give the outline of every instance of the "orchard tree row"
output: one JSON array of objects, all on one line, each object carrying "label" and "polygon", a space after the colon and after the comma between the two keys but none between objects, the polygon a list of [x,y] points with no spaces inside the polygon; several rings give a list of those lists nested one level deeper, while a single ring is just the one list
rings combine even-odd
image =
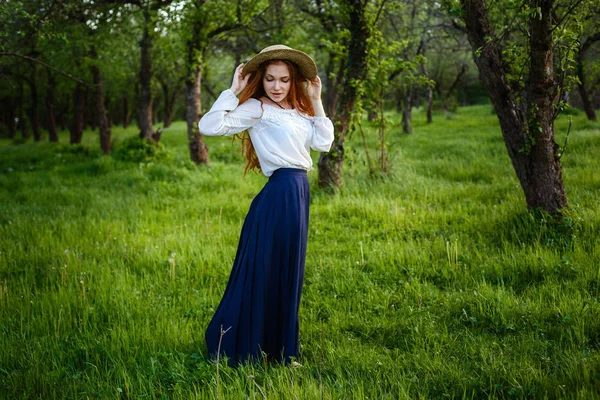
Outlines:
[{"label": "orchard tree row", "polygon": [[234,68],[268,45],[281,43],[303,50],[316,59],[324,85],[324,104],[337,129],[331,152],[321,155],[318,165],[320,186],[341,186],[346,136],[353,130],[362,131],[362,116],[368,114],[378,133],[377,159],[369,159],[370,172],[386,172],[390,165],[386,155],[386,134],[389,124],[383,111],[393,106],[402,114],[403,132],[411,133],[411,109],[417,105],[426,108],[428,122],[432,122],[432,110],[436,105],[450,111],[457,106],[490,98],[498,116],[506,146],[529,207],[556,213],[568,205],[559,161],[562,151],[554,140],[554,118],[568,105],[581,107],[593,121],[600,91],[600,6],[594,0],[502,0],[488,3],[481,0],[271,0],[77,0],[66,2],[51,0],[5,0],[0,6],[0,135],[14,139],[20,131],[21,141],[28,139],[58,141],[58,129],[69,130],[71,144],[80,143],[86,126],[98,130],[101,149],[110,153],[112,125],[137,123],[141,139],[158,142],[162,131],[153,126],[168,127],[175,118],[186,120],[190,158],[197,164],[209,164],[209,152],[197,127],[198,119],[222,89],[228,88]]}]

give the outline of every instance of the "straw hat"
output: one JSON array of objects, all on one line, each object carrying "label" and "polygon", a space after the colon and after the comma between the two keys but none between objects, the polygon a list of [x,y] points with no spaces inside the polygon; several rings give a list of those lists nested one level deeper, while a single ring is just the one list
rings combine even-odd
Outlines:
[{"label": "straw hat", "polygon": [[296,50],[284,45],[273,45],[265,48],[244,65],[242,72],[242,77],[249,73],[255,72],[262,63],[269,60],[286,60],[292,62],[297,65],[301,74],[308,79],[314,79],[317,75],[317,67],[312,58],[302,51]]}]

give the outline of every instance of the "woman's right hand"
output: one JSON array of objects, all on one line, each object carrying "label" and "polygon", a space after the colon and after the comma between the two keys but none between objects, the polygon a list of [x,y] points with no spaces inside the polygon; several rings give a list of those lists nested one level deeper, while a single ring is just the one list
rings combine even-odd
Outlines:
[{"label": "woman's right hand", "polygon": [[231,89],[236,96],[240,94],[247,85],[251,75],[250,73],[243,77],[242,76],[242,72],[244,65],[242,62],[236,69],[233,77]]}]

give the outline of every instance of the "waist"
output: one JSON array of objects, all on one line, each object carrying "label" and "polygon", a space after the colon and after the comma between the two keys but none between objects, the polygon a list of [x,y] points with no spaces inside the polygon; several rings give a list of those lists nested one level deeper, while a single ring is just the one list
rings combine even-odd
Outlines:
[{"label": "waist", "polygon": [[307,176],[307,171],[303,169],[295,168],[278,168],[270,175],[269,180],[290,177]]}]

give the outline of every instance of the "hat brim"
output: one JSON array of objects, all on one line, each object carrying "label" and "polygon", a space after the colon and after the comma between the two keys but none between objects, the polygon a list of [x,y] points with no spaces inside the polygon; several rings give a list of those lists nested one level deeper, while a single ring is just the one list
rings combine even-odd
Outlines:
[{"label": "hat brim", "polygon": [[242,72],[242,76],[246,76],[247,74],[255,72],[259,67],[263,63],[270,60],[286,60],[295,64],[303,76],[308,79],[314,79],[318,73],[317,66],[310,56],[305,53],[298,50],[290,49],[279,49],[260,53],[253,57],[249,62],[244,65]]}]

